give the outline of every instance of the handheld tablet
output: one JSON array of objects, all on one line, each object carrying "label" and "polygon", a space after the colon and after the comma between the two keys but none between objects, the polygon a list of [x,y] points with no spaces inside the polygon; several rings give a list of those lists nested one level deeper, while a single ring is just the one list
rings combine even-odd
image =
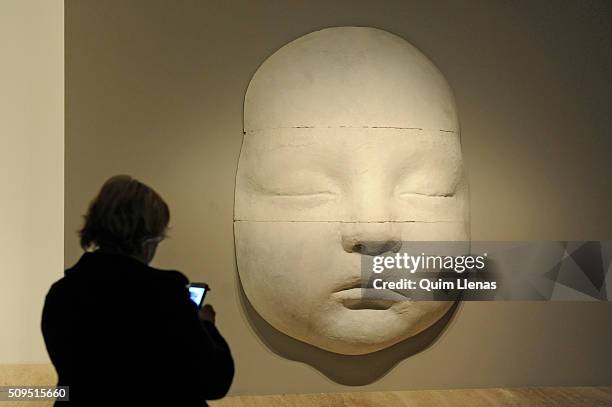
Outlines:
[{"label": "handheld tablet", "polygon": [[200,309],[204,303],[204,299],[206,294],[210,289],[208,285],[204,283],[192,283],[188,285],[190,297],[191,300],[195,302]]}]

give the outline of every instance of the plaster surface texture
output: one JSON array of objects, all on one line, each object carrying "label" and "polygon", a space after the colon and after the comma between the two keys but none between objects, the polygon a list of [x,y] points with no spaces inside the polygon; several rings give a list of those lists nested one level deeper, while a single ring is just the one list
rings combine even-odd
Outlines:
[{"label": "plaster surface texture", "polygon": [[402,241],[469,240],[469,212],[467,184],[464,175],[457,116],[452,93],[442,74],[425,55],[401,38],[379,29],[360,27],[336,27],[310,33],[282,47],[262,64],[249,83],[244,106],[244,137],[236,176],[234,231],[238,271],[247,298],[264,319],[284,334],[329,351],[344,354],[365,354],[391,346],[428,328],[445,314],[453,303],[438,301],[396,301],[382,305],[370,294],[363,296],[364,275],[361,270],[361,257],[399,250]]}]

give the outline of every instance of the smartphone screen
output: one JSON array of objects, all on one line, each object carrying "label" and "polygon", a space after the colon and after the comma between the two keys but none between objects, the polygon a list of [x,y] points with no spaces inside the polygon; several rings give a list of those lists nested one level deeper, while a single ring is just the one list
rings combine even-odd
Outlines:
[{"label": "smartphone screen", "polygon": [[198,307],[202,306],[207,289],[206,287],[198,286],[189,286],[189,289],[190,299],[195,302]]}]

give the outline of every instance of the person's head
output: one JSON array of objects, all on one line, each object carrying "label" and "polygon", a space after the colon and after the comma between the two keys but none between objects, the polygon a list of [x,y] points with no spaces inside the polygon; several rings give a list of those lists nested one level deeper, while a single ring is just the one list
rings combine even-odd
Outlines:
[{"label": "person's head", "polygon": [[463,241],[469,239],[469,205],[459,134],[459,124],[452,91],[441,73],[427,57],[403,39],[382,30],[362,27],[337,27],[314,32],[285,45],[266,60],[251,79],[244,101],[244,136],[236,179],[234,226],[238,270],[243,290],[256,311],[275,328],[293,337],[326,350],[346,354],[363,354],[386,348],[431,326],[449,310],[452,301],[397,301],[383,305],[374,296],[386,294],[378,291],[366,298],[362,287],[361,256],[374,256],[401,246],[401,241]]},{"label": "person's head", "polygon": [[103,251],[121,254],[137,258],[147,264],[152,261],[158,244],[165,236],[170,218],[170,214],[168,206],[158,193],[148,186],[127,175],[117,175],[106,181],[97,195],[90,204],[86,214],[83,228],[79,232],[81,247],[87,251],[99,249]]}]

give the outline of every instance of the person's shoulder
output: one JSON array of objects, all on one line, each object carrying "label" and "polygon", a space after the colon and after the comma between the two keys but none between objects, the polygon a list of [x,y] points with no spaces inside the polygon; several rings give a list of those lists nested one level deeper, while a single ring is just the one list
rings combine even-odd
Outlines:
[{"label": "person's shoulder", "polygon": [[168,284],[180,286],[184,287],[189,284],[189,280],[184,274],[177,270],[158,269],[151,267],[151,271],[155,279],[159,282],[165,285]]},{"label": "person's shoulder", "polygon": [[72,279],[65,276],[52,283],[46,295],[47,300],[58,298],[65,298],[72,290]]}]

